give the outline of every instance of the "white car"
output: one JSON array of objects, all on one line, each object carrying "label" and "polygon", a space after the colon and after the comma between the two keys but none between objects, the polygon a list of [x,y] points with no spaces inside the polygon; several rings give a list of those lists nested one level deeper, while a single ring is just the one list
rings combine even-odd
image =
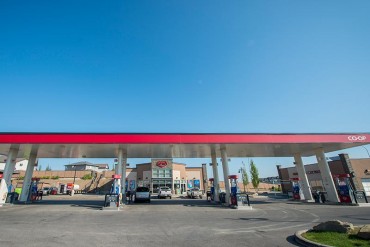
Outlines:
[{"label": "white car", "polygon": [[51,189],[50,187],[45,187],[43,188],[42,189],[42,194],[45,195],[50,195]]},{"label": "white car", "polygon": [[187,197],[192,198],[200,197],[198,198],[202,199],[203,192],[200,189],[196,187],[194,188],[193,188],[187,191]]},{"label": "white car", "polygon": [[171,200],[172,196],[171,188],[167,187],[160,187],[158,193],[158,199],[163,198],[167,198],[168,196]]},{"label": "white car", "polygon": [[145,187],[138,187],[135,192],[134,196],[134,200],[135,202],[142,201],[146,201],[150,203],[150,199],[151,195],[149,188]]}]

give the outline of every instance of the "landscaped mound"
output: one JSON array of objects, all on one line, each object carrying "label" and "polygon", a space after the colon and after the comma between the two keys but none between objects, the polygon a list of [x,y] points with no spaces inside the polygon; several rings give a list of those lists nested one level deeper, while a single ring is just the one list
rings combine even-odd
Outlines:
[{"label": "landscaped mound", "polygon": [[311,241],[327,245],[341,247],[353,246],[357,246],[370,247],[370,225],[358,226],[353,226],[353,224],[346,222],[344,222],[337,220],[320,223],[319,225],[313,227],[313,229],[306,232],[301,236]]}]

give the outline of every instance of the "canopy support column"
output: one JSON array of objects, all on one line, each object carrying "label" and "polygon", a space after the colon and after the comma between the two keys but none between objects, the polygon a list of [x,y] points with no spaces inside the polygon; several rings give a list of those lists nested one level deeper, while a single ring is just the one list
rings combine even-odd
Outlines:
[{"label": "canopy support column", "polygon": [[0,206],[1,206],[6,202],[7,194],[8,194],[11,183],[11,179],[15,168],[16,160],[18,154],[19,148],[19,144],[12,144],[10,148],[7,158],[6,163],[3,174],[3,178],[1,179],[0,188]]},{"label": "canopy support column", "polygon": [[230,205],[230,186],[228,177],[229,175],[228,156],[227,158],[226,146],[224,145],[222,145],[220,150],[221,152],[222,163],[224,179],[225,189],[226,195],[225,200],[227,205]]},{"label": "canopy support column", "polygon": [[26,171],[24,179],[24,182],[22,188],[22,190],[19,201],[22,202],[27,203],[29,200],[29,195],[31,183],[32,178],[35,165],[37,157],[38,147],[38,145],[32,145],[32,146],[28,160],[27,168]]},{"label": "canopy support column", "polygon": [[329,166],[327,162],[325,154],[323,148],[320,148],[315,151],[317,160],[323,182],[323,186],[327,193],[327,199],[332,202],[339,202],[338,194],[337,193],[332,176],[330,170]]},{"label": "canopy support column", "polygon": [[304,197],[305,197],[304,199],[311,202],[313,201],[312,193],[311,190],[307,176],[303,163],[302,158],[300,153],[298,153],[294,155],[295,165],[297,169],[298,175],[301,182],[301,188],[303,192]]},{"label": "canopy support column", "polygon": [[118,160],[119,168],[121,176],[121,186],[122,200],[122,204],[127,204],[126,191],[126,180],[127,182],[126,175],[127,157],[127,150],[126,150],[121,147],[119,149],[118,156]]},{"label": "canopy support column", "polygon": [[219,180],[218,167],[217,162],[216,151],[214,146],[212,146],[211,149],[212,168],[213,169],[214,187],[214,200],[215,202],[219,202]]}]

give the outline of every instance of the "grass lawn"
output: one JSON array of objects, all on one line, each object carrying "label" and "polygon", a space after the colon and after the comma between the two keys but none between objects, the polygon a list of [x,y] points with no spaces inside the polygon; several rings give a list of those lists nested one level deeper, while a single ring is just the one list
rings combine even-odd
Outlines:
[{"label": "grass lawn", "polygon": [[354,235],[350,235],[342,233],[330,232],[321,232],[309,231],[311,232],[304,233],[302,236],[307,239],[316,242],[323,244],[339,247],[359,246],[362,247],[370,247],[370,241],[361,239]]}]

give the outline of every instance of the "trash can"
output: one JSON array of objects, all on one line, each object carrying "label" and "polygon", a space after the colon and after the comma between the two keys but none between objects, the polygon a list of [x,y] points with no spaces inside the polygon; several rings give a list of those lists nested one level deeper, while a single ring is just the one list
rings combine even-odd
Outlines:
[{"label": "trash can", "polygon": [[316,203],[320,203],[320,197],[318,193],[319,192],[313,192],[312,195],[315,202]]},{"label": "trash can", "polygon": [[14,192],[14,202],[18,201],[20,196],[20,194],[16,192]]},{"label": "trash can", "polygon": [[212,199],[212,195],[211,191],[207,191],[206,194],[207,197],[207,201],[211,201]]},{"label": "trash can", "polygon": [[325,193],[324,192],[320,192],[320,199],[322,203],[325,203],[326,201]]},{"label": "trash can", "polygon": [[13,192],[9,193],[8,192],[7,197],[5,203],[14,203],[14,201],[15,193]]},{"label": "trash can", "polygon": [[221,192],[219,195],[220,202],[222,203],[226,203],[226,193],[225,192]]}]

